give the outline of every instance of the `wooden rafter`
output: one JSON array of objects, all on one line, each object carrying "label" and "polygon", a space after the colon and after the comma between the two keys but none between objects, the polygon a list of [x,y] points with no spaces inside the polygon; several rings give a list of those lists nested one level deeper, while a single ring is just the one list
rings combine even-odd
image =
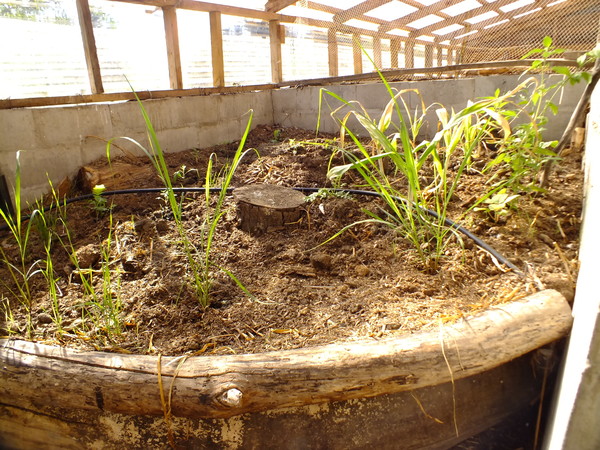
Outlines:
[{"label": "wooden rafter", "polygon": [[265,11],[270,12],[277,12],[297,2],[297,0],[268,0],[266,4],[265,5]]},{"label": "wooden rafter", "polygon": [[547,5],[555,0],[536,0],[536,3],[525,6],[508,12],[504,12],[498,8],[504,5],[512,3],[514,0],[499,0],[493,4],[494,6],[493,10],[499,15],[475,24],[466,23],[464,28],[439,37],[438,40],[451,40],[468,32],[475,31],[489,33],[494,33],[499,32],[505,35],[513,26],[505,26],[498,30],[490,29],[487,31],[486,27],[507,19],[515,21],[521,21],[522,24],[533,19],[532,17],[526,16],[522,18],[514,19],[514,16],[521,14],[538,7],[543,7],[542,11],[535,13],[538,19],[546,13],[554,13],[567,6],[571,6],[566,2],[548,7]]}]

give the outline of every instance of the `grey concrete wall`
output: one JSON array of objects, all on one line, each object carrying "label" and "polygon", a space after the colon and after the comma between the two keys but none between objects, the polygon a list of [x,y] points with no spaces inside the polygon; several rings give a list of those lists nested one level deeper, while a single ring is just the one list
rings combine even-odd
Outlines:
[{"label": "grey concrete wall", "polygon": [[574,322],[555,403],[551,425],[546,437],[545,448],[553,450],[569,449],[586,450],[595,450],[600,448],[600,430],[598,423],[600,416],[600,295],[596,282],[600,273],[598,259],[600,252],[600,235],[598,231],[600,222],[600,134],[600,86],[597,86],[592,98],[590,114],[588,115],[585,163],[585,198],[583,224],[581,233],[579,258],[580,264],[573,310]]},{"label": "grey concrete wall", "polygon": [[[17,150],[21,150],[22,186],[22,199],[31,201],[48,191],[48,177],[56,185],[67,176],[73,176],[81,166],[89,163],[105,155],[105,140],[125,135],[147,146],[147,140],[144,121],[136,101],[101,104],[0,110],[0,172],[6,176],[9,186],[13,185]],[[192,148],[200,148],[240,139],[249,117],[247,113],[251,107],[254,111],[253,126],[273,123],[271,91],[251,93],[156,99],[143,101],[153,123],[163,150],[167,152],[176,152]],[[135,146],[119,139],[119,145],[136,154],[142,154]],[[113,154],[120,154],[116,148]]]},{"label": "grey concrete wall", "polygon": [[[456,112],[466,107],[469,100],[475,100],[481,97],[492,96],[497,88],[502,93],[508,92],[527,78],[516,75],[499,75],[452,80],[434,80],[391,83],[391,87],[397,90],[415,89],[419,91],[426,106],[438,103],[442,105],[449,111],[453,108]],[[317,123],[317,111],[321,87],[305,87],[300,89],[292,88],[275,91],[273,95],[274,120],[284,126],[295,126],[314,130]],[[382,83],[369,83],[365,84],[342,84],[325,87],[347,101],[353,100],[359,102],[372,118],[378,118],[391,97]],[[560,113],[556,116],[550,115],[545,138],[549,140],[559,139],[584,88],[583,83],[575,86],[568,86],[561,95],[555,99]],[[326,132],[335,133],[339,132],[339,124],[331,118],[330,113],[343,104],[330,95],[323,95],[322,119],[320,129]],[[428,110],[426,121],[421,130],[421,138],[431,138],[437,129],[436,106]],[[419,107],[420,99],[415,93],[405,95],[409,108]],[[351,130],[364,135],[364,130],[353,120]],[[342,109],[336,116],[342,119],[347,109]],[[548,82],[558,81],[558,76],[554,76]]]},{"label": "grey concrete wall", "polygon": [[[104,155],[106,146],[102,140],[120,136],[130,137],[146,145],[147,141],[143,119],[135,102],[0,110],[0,172],[7,176],[10,186],[14,178],[16,150],[21,150],[23,199],[31,201],[48,191],[48,177],[57,185],[65,176],[73,176],[80,167]],[[255,112],[253,124],[277,124],[315,130],[317,123],[320,87],[304,87],[238,94],[158,99],[144,101],[164,150],[170,152],[209,146],[239,139],[249,117],[245,115],[251,107]],[[506,93],[523,80],[517,76],[491,76],[454,80],[439,80],[391,83],[394,89],[418,89],[426,105],[441,103],[449,110],[464,108],[469,100],[492,95],[497,88]],[[359,101],[372,117],[378,117],[389,100],[385,86],[379,83],[328,85],[328,89],[346,99]],[[567,88],[562,98],[559,116],[550,118],[546,139],[558,139],[583,89],[583,85]],[[334,133],[339,131],[339,126],[330,116],[330,111],[342,103],[325,94],[323,101],[321,130]],[[431,108],[421,132],[422,137],[431,137],[437,128],[436,108]],[[414,94],[407,96],[408,108],[415,108],[421,100]],[[121,140],[120,144],[135,153],[135,147]],[[360,128],[354,120],[354,128]]]}]

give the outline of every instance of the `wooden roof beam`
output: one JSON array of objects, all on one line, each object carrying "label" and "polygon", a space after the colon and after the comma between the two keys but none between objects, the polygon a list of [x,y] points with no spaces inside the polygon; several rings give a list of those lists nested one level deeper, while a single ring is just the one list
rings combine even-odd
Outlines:
[{"label": "wooden roof beam", "polygon": [[277,12],[297,2],[297,0],[268,0],[266,4],[265,5],[264,10],[267,12]]},{"label": "wooden roof beam", "polygon": [[[485,31],[485,27],[506,19],[513,19],[515,15],[518,15],[534,8],[541,7],[546,8],[548,3],[555,1],[553,0],[537,0],[536,3],[527,5],[517,9],[507,12],[496,11],[499,15],[475,24],[469,24],[464,29],[455,31],[439,37],[440,40],[451,40],[458,36],[474,30],[480,31]],[[553,6],[551,10],[556,11],[564,6],[571,5],[567,2],[566,2]],[[498,0],[498,5],[510,4],[514,0]],[[503,24],[504,31],[506,33],[506,24]],[[537,15],[545,11],[540,11],[535,15]],[[494,10],[496,10],[496,6],[494,3]],[[469,37],[466,35],[465,39]],[[460,42],[456,42],[457,45]]]},{"label": "wooden roof beam", "polygon": [[[546,3],[550,3],[554,0],[538,0],[537,8],[540,2],[544,2],[543,9],[532,15],[525,16],[514,20],[518,22],[513,22],[512,26],[520,26],[522,25],[521,19],[535,20],[538,23],[544,23],[547,15],[554,14],[564,8],[572,6],[572,4],[565,2],[548,7]],[[492,40],[497,36],[501,36],[511,32],[512,27],[511,26],[507,27],[506,24],[486,30],[483,27],[499,20],[501,16],[480,23],[481,27],[476,29],[483,34],[486,40]],[[520,11],[522,12],[523,8],[504,13],[504,18],[511,18]],[[444,40],[451,38],[455,35],[461,35],[460,31],[443,36]],[[456,42],[458,44],[469,37],[468,36]],[[552,15],[554,21],[558,17],[553,16]]]},{"label": "wooden roof beam", "polygon": [[[410,32],[410,35],[418,35],[429,34],[433,31],[455,24],[462,25],[464,30],[457,30],[458,35],[475,28],[474,27],[479,24],[473,24],[466,22],[467,20],[490,11],[496,12],[499,15],[487,20],[479,23],[487,23],[485,24],[496,22],[500,17],[511,16],[513,12],[505,13],[498,9],[505,5],[513,3],[516,0],[498,0],[490,5],[492,8],[476,8],[453,17],[449,16],[445,22],[438,22],[420,29],[416,29]],[[513,11],[518,11],[531,7],[531,4]],[[554,1],[552,0],[543,0],[546,1]],[[444,41],[446,35],[444,35]]]},{"label": "wooden roof beam", "polygon": [[393,0],[366,0],[350,8],[338,13],[333,16],[333,21],[337,23],[343,23],[353,19],[361,20],[363,16],[363,13],[371,10],[388,3]]}]

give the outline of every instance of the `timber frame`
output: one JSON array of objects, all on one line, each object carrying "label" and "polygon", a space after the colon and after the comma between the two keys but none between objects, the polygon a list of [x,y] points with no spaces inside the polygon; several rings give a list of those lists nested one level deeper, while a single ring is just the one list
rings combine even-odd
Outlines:
[{"label": "timber frame", "polygon": [[[327,37],[328,47],[328,72],[332,82],[374,79],[373,74],[364,74],[361,50],[362,37],[372,38],[373,61],[380,67],[382,59],[382,39],[389,40],[391,71],[404,70],[403,75],[427,74],[443,77],[464,69],[462,62],[487,61],[480,45],[518,47],[520,31],[534,29],[543,33],[549,21],[560,19],[562,32],[575,32],[578,41],[590,47],[578,50],[590,50],[595,44],[594,38],[597,27],[592,30],[590,25],[577,26],[584,14],[597,14],[594,0],[577,0],[577,9],[574,13],[572,0],[536,0],[527,4],[513,0],[499,0],[462,12],[451,9],[461,2],[450,0],[439,0],[427,6],[413,0],[402,0],[402,5],[412,11],[386,21],[369,12],[380,7],[394,7],[395,0],[364,0],[346,10],[311,1],[267,0],[263,10],[237,7],[196,0],[106,0],[153,7],[162,10],[166,45],[170,90],[148,92],[148,97],[181,96],[268,89],[288,86],[327,83],[325,79],[284,81],[282,73],[282,46],[285,42],[285,25],[304,25],[323,30]],[[248,86],[226,86],[221,15],[228,15],[263,21],[268,25],[270,45],[271,83]],[[186,89],[183,83],[177,17],[177,10],[199,11],[209,14],[212,64],[213,88]],[[76,0],[78,16],[91,91],[90,95],[0,100],[0,109],[34,106],[131,99],[130,93],[105,93],[95,40],[88,0]],[[338,75],[338,48],[340,44],[338,33],[350,37],[352,41],[354,75],[340,79]],[[330,20],[318,19],[281,13],[298,3],[306,10],[325,14]],[[474,67],[480,69],[520,66],[516,61],[503,62],[496,61]],[[470,49],[477,59],[463,59],[472,33],[477,33],[477,48]],[[415,69],[416,49],[424,56],[424,67]],[[423,26],[415,22],[432,17],[438,22]],[[483,20],[479,19],[484,9],[494,16]],[[404,55],[403,68],[399,63],[399,53]],[[440,31],[452,27],[456,30],[449,32]]]}]

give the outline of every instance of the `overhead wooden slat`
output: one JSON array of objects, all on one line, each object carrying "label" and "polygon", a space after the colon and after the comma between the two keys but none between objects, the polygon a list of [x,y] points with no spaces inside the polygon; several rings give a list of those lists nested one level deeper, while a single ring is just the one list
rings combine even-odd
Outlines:
[{"label": "overhead wooden slat", "polygon": [[[522,27],[529,31],[534,25],[546,30],[549,22],[567,20],[561,16],[561,12],[572,5],[568,2],[559,3],[551,6],[547,6],[553,0],[538,0],[538,4],[526,6],[544,7],[541,11],[520,18],[514,19],[500,26],[487,29],[484,27],[505,19],[509,18],[524,12],[529,8],[523,7],[506,13],[502,13],[497,17],[478,23],[470,28],[473,30],[478,30],[478,39],[483,39],[482,42],[489,42],[497,47],[498,45],[497,40],[506,37],[513,39],[517,38]],[[595,0],[578,0],[580,5],[594,5]],[[444,36],[444,39],[451,39],[462,34],[458,31]],[[576,27],[576,22],[571,26],[564,22],[563,23],[564,30],[570,30]],[[595,35],[597,29],[589,30],[591,36]],[[501,1],[506,1],[510,3],[508,0],[498,0]],[[570,31],[571,34],[575,31]]]},{"label": "overhead wooden slat", "polygon": [[297,0],[269,0],[265,5],[265,11],[270,12],[277,12],[297,2]]},{"label": "overhead wooden slat", "polygon": [[176,7],[162,7],[166,41],[168,66],[169,70],[170,89],[182,89],[183,87],[181,61],[180,55],[179,38],[177,20]]},{"label": "overhead wooden slat", "polygon": [[[420,35],[427,34],[453,24],[461,25],[465,28],[452,33],[458,36],[474,29],[482,28],[492,23],[511,17],[532,7],[532,3],[521,8],[505,13],[500,10],[500,7],[513,3],[516,0],[498,0],[491,5],[491,9],[489,8],[484,9],[480,8],[474,9],[450,18],[447,22],[439,22],[411,32],[413,34],[417,33]],[[472,24],[466,21],[481,14],[485,11],[494,11],[499,15],[488,20],[476,24]],[[446,40],[450,34],[437,37],[438,40]],[[551,0],[540,0],[550,2]]]},{"label": "overhead wooden slat", "polygon": [[225,82],[224,67],[223,40],[222,36],[221,13],[217,11],[209,12],[211,44],[211,51],[213,75],[213,85],[217,87],[224,86]]},{"label": "overhead wooden slat", "polygon": [[93,29],[91,15],[88,0],[77,0],[76,3],[84,50],[87,68],[91,91],[94,94],[99,94],[104,92],[99,62]]},{"label": "overhead wooden slat", "polygon": [[364,12],[369,11],[385,4],[389,3],[392,0],[367,0],[358,4],[353,7],[347,9],[342,12],[335,14],[333,18],[334,22],[342,23],[348,21],[352,19],[361,19]]}]

